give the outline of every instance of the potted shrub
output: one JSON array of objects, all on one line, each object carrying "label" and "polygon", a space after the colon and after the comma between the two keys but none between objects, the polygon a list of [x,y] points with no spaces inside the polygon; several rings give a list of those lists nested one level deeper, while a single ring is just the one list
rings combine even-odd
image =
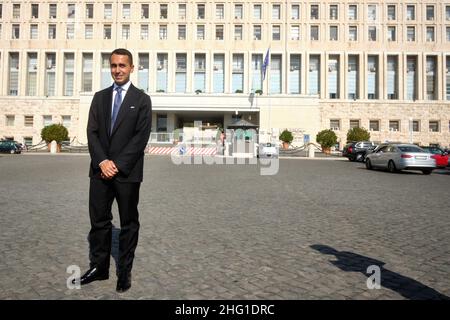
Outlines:
[{"label": "potted shrub", "polygon": [[57,143],[57,152],[60,152],[61,148],[61,142],[69,139],[68,134],[68,130],[61,124],[53,124],[43,128],[41,131],[41,138],[47,143],[49,151],[50,149],[50,144],[54,139]]},{"label": "potted shrub", "polygon": [[330,154],[331,148],[333,146],[337,143],[337,137],[335,133],[335,132],[330,129],[326,129],[319,132],[316,136],[316,141],[321,145],[322,149],[322,151],[326,154]]},{"label": "potted shrub", "polygon": [[197,95],[203,92],[201,91],[203,90],[198,89],[196,90],[195,91],[195,92]]},{"label": "potted shrub", "polygon": [[239,89],[235,90],[235,93],[243,93],[243,91]]},{"label": "potted shrub", "polygon": [[283,143],[283,149],[288,149],[290,144],[291,143],[293,139],[293,135],[292,134],[289,130],[285,129],[280,135],[279,138]]},{"label": "potted shrub", "polygon": [[370,139],[370,134],[365,128],[359,127],[354,127],[356,128],[349,129],[347,133],[347,143],[355,141],[369,141]]},{"label": "potted shrub", "polygon": [[257,89],[255,92],[255,94],[262,95],[263,91],[261,89]]}]

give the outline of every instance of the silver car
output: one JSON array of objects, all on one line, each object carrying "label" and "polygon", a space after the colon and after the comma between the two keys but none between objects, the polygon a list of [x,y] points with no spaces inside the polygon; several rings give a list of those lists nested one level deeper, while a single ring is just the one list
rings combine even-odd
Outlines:
[{"label": "silver car", "polygon": [[278,148],[275,144],[269,143],[261,143],[259,144],[258,153],[258,157],[263,158],[278,158],[279,153]]},{"label": "silver car", "polygon": [[431,154],[417,146],[412,144],[387,144],[371,153],[366,156],[366,168],[370,170],[374,168],[382,168],[387,169],[391,172],[396,172],[400,170],[419,170],[428,175],[436,168],[436,163]]}]

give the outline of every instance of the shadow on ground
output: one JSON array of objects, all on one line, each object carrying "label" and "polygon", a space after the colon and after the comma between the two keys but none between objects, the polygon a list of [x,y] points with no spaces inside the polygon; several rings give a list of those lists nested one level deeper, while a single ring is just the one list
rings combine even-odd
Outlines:
[{"label": "shadow on ground", "polygon": [[435,300],[450,300],[448,296],[444,295],[433,289],[415,280],[384,268],[384,262],[368,257],[351,252],[343,251],[339,251],[329,246],[319,244],[315,244],[310,247],[318,251],[323,254],[335,256],[337,260],[330,261],[333,265],[346,272],[360,272],[367,276],[368,275],[367,270],[369,266],[375,265],[380,268],[381,280],[380,285],[388,289],[395,291],[407,299],[418,300],[426,300],[430,299]]}]

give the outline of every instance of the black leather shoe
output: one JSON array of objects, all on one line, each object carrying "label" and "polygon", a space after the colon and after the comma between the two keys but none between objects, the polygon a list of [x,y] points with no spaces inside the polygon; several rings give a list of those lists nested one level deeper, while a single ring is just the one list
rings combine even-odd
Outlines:
[{"label": "black leather shoe", "polygon": [[122,293],[128,290],[131,286],[131,273],[130,272],[126,273],[120,273],[117,282],[116,291],[120,293]]},{"label": "black leather shoe", "polygon": [[[101,280],[105,280],[109,279],[109,272],[107,271],[102,271],[97,268],[98,267],[93,267],[88,270],[80,279],[80,284],[83,285],[87,284],[94,281]],[[72,280],[72,283],[75,284],[75,280],[76,279]]]}]

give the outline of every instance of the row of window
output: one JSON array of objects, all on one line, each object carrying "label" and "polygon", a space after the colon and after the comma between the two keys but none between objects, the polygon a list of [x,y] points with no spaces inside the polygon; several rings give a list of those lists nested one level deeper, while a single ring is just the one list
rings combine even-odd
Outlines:
[{"label": "row of window", "polygon": [[[340,9],[344,5],[333,4],[329,4],[327,9],[324,5],[310,4],[308,8],[309,12],[304,17],[312,20],[321,19],[338,20],[340,16]],[[209,5],[205,3],[197,3],[194,10],[196,19],[204,19],[208,18],[225,19],[225,3],[215,4],[213,16],[209,18],[207,8]],[[30,16],[25,17],[21,17],[21,8],[23,8],[20,3],[12,3],[12,19],[28,18],[37,19],[40,17],[40,3],[30,3],[31,9]],[[368,4],[364,16],[361,15],[361,20],[378,21],[383,5],[372,4]],[[346,8],[347,14],[344,19],[353,20],[358,20],[360,16],[359,12],[364,5],[350,4]],[[265,10],[271,10],[270,15],[272,19],[279,20],[283,18],[283,4],[279,3],[275,3]],[[384,9],[387,20],[394,21],[398,20],[398,6],[395,4],[387,4]],[[230,11],[230,15],[236,19],[241,19],[248,17],[245,12],[243,3],[236,3]],[[407,4],[405,12],[405,20],[411,21],[417,20],[419,5]],[[423,16],[426,21],[432,21],[436,20],[437,10],[435,5],[431,4],[427,4],[424,8],[424,12]],[[65,12],[60,14],[70,19],[75,18],[80,7],[73,3],[67,3]],[[129,19],[136,14],[132,11],[133,3],[122,3],[120,10],[123,19]],[[255,19],[263,19],[263,4],[253,4],[248,15]],[[290,4],[289,19],[301,19],[301,4]],[[150,9],[150,4],[140,4],[140,15],[141,19],[150,19],[150,13],[158,10],[155,8]],[[186,19],[188,11],[188,3],[178,3],[176,8],[178,19]],[[103,19],[113,19],[113,3],[105,3],[103,6]],[[94,3],[86,3],[84,7],[84,19],[94,19]],[[169,3],[160,3],[158,12],[160,19],[168,19],[169,7]],[[56,19],[58,15],[57,3],[50,3],[46,12],[49,19]],[[445,6],[445,10],[444,15],[446,20],[450,20],[450,4]],[[3,13],[3,4],[0,3],[0,19],[2,19]],[[321,9],[325,11],[325,13],[321,13]],[[137,3],[136,10],[138,10]]]},{"label": "row of window", "polygon": [[[401,132],[401,120],[390,120],[386,123],[387,125],[386,130],[393,132]],[[413,121],[408,121],[407,125],[408,127],[407,132],[421,132],[421,120],[411,120]],[[441,132],[441,122],[438,120],[428,120],[428,132]],[[383,121],[379,120],[369,120],[369,131],[381,131],[380,123]],[[330,119],[330,129],[334,131],[341,131],[341,119]],[[360,127],[360,119],[353,119],[349,121],[349,129]],[[449,122],[449,132],[450,130],[450,120]]]},{"label": "row of window", "polygon": [[[207,29],[205,25],[196,25],[194,38],[197,40],[205,40],[211,38],[217,40],[225,40],[226,31],[223,24],[215,25],[214,34],[207,37]],[[341,40],[339,26],[332,25],[328,27],[327,41],[337,41]],[[372,41],[380,41],[380,27],[374,26],[367,26],[367,40]],[[437,38],[435,26],[424,26],[425,41],[429,42],[435,42]],[[312,24],[309,28],[309,40],[315,41],[323,40],[321,38],[320,26]],[[94,32],[94,24],[84,24],[84,39],[98,39],[97,32]],[[244,27],[240,24],[233,25],[233,40],[245,40]],[[387,26],[385,34],[387,41],[398,41],[397,26]],[[121,24],[120,38],[123,40],[128,40],[132,38],[132,30],[130,24]],[[406,26],[406,41],[410,42],[414,42],[419,38],[416,36],[418,27],[414,26]],[[300,25],[290,25],[289,40],[301,40],[301,29]],[[281,25],[271,25],[271,40],[278,41],[283,39]],[[179,24],[177,27],[177,40],[188,40],[187,24]],[[252,40],[262,40],[264,31],[262,25],[252,25]],[[348,26],[347,41],[358,41],[358,26],[353,26]],[[39,40],[39,24],[30,24],[29,29],[29,39],[34,40]],[[11,24],[11,39],[21,39],[21,24]],[[140,40],[148,40],[150,36],[149,24],[140,24]],[[67,23],[66,28],[65,39],[75,39],[75,23]],[[57,39],[57,24],[49,24],[47,28],[47,39]],[[160,40],[167,40],[169,35],[168,32],[168,25],[163,24],[159,26],[158,34]],[[112,25],[107,24],[103,26],[103,39],[112,39],[113,31]],[[446,41],[450,43],[450,26],[445,26],[446,37]],[[2,36],[2,26],[0,23],[0,40]]]},{"label": "row of window", "polygon": [[[419,79],[423,84],[424,100],[437,100],[439,87],[438,64],[441,58],[436,55],[426,55],[422,65],[422,57],[414,54],[402,56],[396,55],[387,55],[385,62],[379,55],[369,55],[350,54],[345,57],[347,64],[344,68],[344,58],[337,54],[322,55],[318,54],[308,54],[306,63],[301,54],[291,54],[287,57],[280,54],[270,54],[268,73],[269,93],[282,93],[283,84],[287,80],[287,93],[297,94],[301,93],[320,95],[322,90],[326,90],[328,99],[370,99],[415,100],[419,99]],[[156,85],[151,91],[162,92],[187,92],[189,82],[189,90],[216,93],[225,93],[225,75],[229,76],[230,88],[227,92],[242,93],[247,89],[243,82],[251,83],[251,90],[263,90],[263,54],[251,54],[247,59],[243,53],[234,53],[230,54],[231,75],[224,53],[196,53],[188,61],[192,64],[191,75],[187,73],[188,53],[177,53],[171,54],[172,61],[169,73],[169,53],[157,53],[155,62],[153,66],[155,74],[150,75],[150,53],[138,53],[136,63],[138,86],[146,91],[150,91],[150,78],[155,79]],[[38,52],[27,52],[21,63],[26,65],[21,68],[20,52],[8,52],[8,72],[7,95],[19,96],[20,69],[26,71],[26,90],[21,95],[32,96],[41,95],[38,91],[38,75],[42,74],[42,66],[44,66],[44,91],[47,96],[57,96],[56,87],[57,75],[63,79],[63,96],[74,96],[75,74],[81,74],[81,91],[90,92],[94,90],[93,79],[98,66],[94,65],[94,53],[82,53],[80,68],[75,62],[75,53],[64,52],[61,66],[57,65],[57,52],[47,52],[40,63]],[[111,83],[109,60],[109,53],[101,53],[100,58],[100,88],[108,87]],[[445,56],[443,63],[446,73],[442,79],[446,85],[446,99],[450,101],[450,56]],[[341,71],[344,75],[346,96],[342,96]],[[302,76],[307,82],[306,92],[302,92]],[[403,98],[400,95],[400,87],[406,87]],[[287,70],[283,65],[285,58],[289,58]],[[380,74],[381,61],[384,65],[383,78]],[[366,96],[362,96],[361,86],[365,86]],[[322,71],[326,71],[326,78],[322,80]],[[212,88],[207,83],[207,76],[212,83]],[[384,93],[384,98],[380,93],[381,89]],[[287,77],[283,75],[286,71]]]},{"label": "row of window", "polygon": [[[43,115],[41,119],[42,119],[42,123],[41,123],[43,127],[48,126],[54,123],[62,123],[68,129],[71,125],[71,116],[69,115],[63,115],[60,117],[56,117],[61,119],[57,119],[51,115]],[[31,115],[27,115],[23,116],[23,126],[28,127],[34,127],[35,121],[35,116]],[[16,116],[14,115],[6,115],[5,118],[5,123],[6,127],[12,127],[16,126]]]}]

